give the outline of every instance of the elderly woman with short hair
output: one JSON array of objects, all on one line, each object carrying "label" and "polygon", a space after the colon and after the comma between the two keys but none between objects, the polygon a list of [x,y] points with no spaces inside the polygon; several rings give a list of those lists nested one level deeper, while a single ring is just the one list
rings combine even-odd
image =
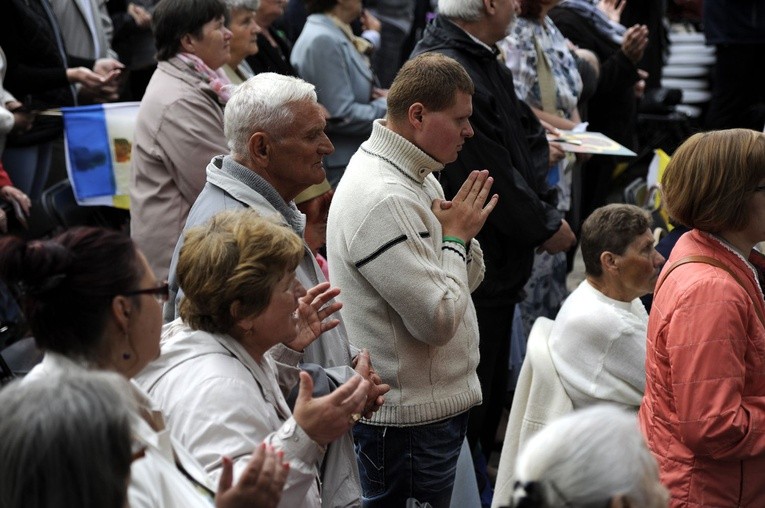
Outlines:
[{"label": "elderly woman with short hair", "polygon": [[189,211],[205,182],[205,166],[213,156],[228,152],[223,132],[223,108],[229,96],[228,79],[220,68],[230,60],[231,31],[225,27],[226,5],[220,0],[161,0],[152,15],[157,49],[158,66],[147,88],[136,120],[130,189],[131,209],[131,235],[146,256],[155,274],[161,279],[167,278],[172,253]]},{"label": "elderly woman with short hair", "polygon": [[637,507],[646,508],[664,508],[668,507],[666,490],[659,481],[656,464],[647,448],[641,435],[634,415],[612,406],[601,405],[572,413],[555,421],[532,437],[516,461],[516,481],[510,506],[517,508],[551,508],[555,507],[584,508],[594,507],[617,508]]},{"label": "elderly woman with short hair", "polygon": [[299,387],[293,412],[287,405],[284,395],[295,388],[298,370],[283,365],[279,372],[268,350],[279,343],[291,343],[300,349],[323,332],[338,325],[338,320],[322,321],[341,307],[339,303],[323,306],[340,292],[323,283],[306,292],[295,276],[295,269],[304,254],[303,242],[291,229],[258,216],[254,210],[221,212],[205,225],[188,229],[179,253],[176,275],[184,294],[179,310],[181,317],[164,327],[161,357],[139,375],[137,380],[161,405],[168,417],[173,433],[209,471],[220,468],[219,450],[233,457],[246,456],[254,445],[265,442],[282,451],[291,465],[280,506],[293,508],[321,506],[319,464],[328,444],[348,432],[364,411],[369,384],[358,374],[328,395],[312,399],[313,381],[306,372],[300,372]]},{"label": "elderly woman with short hair", "polygon": [[231,83],[237,85],[244,82],[255,74],[245,58],[259,53],[258,36],[263,31],[256,20],[256,14],[261,0],[225,0],[228,11],[226,27],[233,33],[230,43],[230,57],[227,63],[222,68]]},{"label": "elderly woman with short hair", "polygon": [[652,292],[664,259],[655,249],[649,213],[635,206],[624,204],[611,204],[594,211],[583,224],[581,232],[581,246],[586,278],[566,300],[556,318],[549,339],[550,356],[563,385],[575,408],[581,408],[601,402],[610,402],[635,411],[641,402],[645,383],[645,341],[648,316],[639,297]]},{"label": "elderly woman with short hair", "polygon": [[765,133],[736,129],[695,134],[677,148],[663,177],[662,188],[666,206],[673,221],[692,229],[679,238],[657,283],[648,328],[645,395],[639,410],[640,425],[659,464],[661,479],[671,492],[673,506],[765,506],[765,482],[761,481],[765,463],[765,434],[762,429],[765,418],[765,305],[762,286],[765,257],[753,248],[765,239]]}]

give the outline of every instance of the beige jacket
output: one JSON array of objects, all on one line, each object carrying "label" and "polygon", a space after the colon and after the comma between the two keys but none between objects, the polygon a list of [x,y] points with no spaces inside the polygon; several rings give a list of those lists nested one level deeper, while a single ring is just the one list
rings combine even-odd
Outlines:
[{"label": "beige jacket", "polygon": [[130,190],[131,208],[131,235],[148,260],[157,277],[161,279],[167,277],[174,248],[185,223],[189,211],[206,181],[205,170],[213,156],[229,153],[223,132],[223,107],[214,91],[182,62],[175,57],[167,61],[160,62],[148,86],[137,117],[132,158],[132,170]]}]

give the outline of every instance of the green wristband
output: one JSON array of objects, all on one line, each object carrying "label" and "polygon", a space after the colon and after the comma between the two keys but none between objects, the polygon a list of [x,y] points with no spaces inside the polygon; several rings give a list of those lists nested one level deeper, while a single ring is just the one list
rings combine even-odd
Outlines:
[{"label": "green wristband", "polygon": [[461,239],[457,237],[453,236],[443,236],[442,238],[443,242],[451,242],[460,244],[463,248],[466,248],[466,242]]}]

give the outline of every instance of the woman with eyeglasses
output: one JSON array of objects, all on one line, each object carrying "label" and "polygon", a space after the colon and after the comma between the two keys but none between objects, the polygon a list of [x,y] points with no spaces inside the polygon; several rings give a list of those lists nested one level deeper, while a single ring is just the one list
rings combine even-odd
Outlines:
[{"label": "woman with eyeglasses", "polygon": [[765,240],[765,134],[743,128],[694,134],[675,151],[662,179],[663,199],[673,222],[691,228],[676,243],[657,281],[648,326],[646,353],[646,386],[639,412],[640,426],[659,465],[660,477],[671,493],[672,506],[765,506],[765,482],[761,481],[765,465],[765,308],[763,297],[765,258],[754,246]]},{"label": "woman with eyeglasses", "polygon": [[[157,281],[144,256],[127,236],[115,231],[96,228],[74,228],[46,241],[28,241],[14,237],[0,238],[0,279],[16,290],[38,347],[45,351],[44,360],[27,375],[25,381],[63,373],[90,370],[112,371],[130,379],[158,356],[162,321],[160,303],[167,299],[168,283]],[[278,504],[288,467],[272,448],[260,444],[236,485],[232,485],[231,459],[223,458],[223,473],[216,488],[204,470],[181,445],[175,442],[165,428],[161,413],[155,410],[147,395],[134,386],[132,395],[137,405],[132,420],[134,439],[145,448],[144,457],[132,463],[128,496],[130,507],[175,507],[194,508],[254,506],[273,507]]]}]

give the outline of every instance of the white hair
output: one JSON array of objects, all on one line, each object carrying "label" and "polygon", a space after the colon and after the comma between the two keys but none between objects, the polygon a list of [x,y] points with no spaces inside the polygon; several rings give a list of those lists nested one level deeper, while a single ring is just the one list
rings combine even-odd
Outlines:
[{"label": "white hair", "polygon": [[115,373],[84,371],[15,382],[0,391],[0,405],[4,414],[0,420],[0,506],[11,508],[44,508],[54,506],[76,506],[86,508],[124,505],[131,463],[131,415],[135,410],[127,380]]},{"label": "white hair", "polygon": [[295,120],[290,104],[303,101],[318,102],[314,86],[298,78],[272,73],[261,73],[251,78],[236,88],[226,106],[224,116],[224,133],[232,155],[240,157],[248,157],[248,141],[253,134],[260,131],[278,135]]},{"label": "white hair", "polygon": [[656,504],[657,492],[650,487],[657,485],[658,469],[640,433],[635,415],[615,406],[599,405],[572,413],[553,422],[530,439],[516,461],[516,487],[513,496],[514,506],[538,506],[542,507],[565,506],[586,508],[606,506],[613,497],[620,496],[626,498],[631,506],[650,507]]},{"label": "white hair", "polygon": [[229,14],[230,15],[236,10],[240,10],[257,11],[260,5],[260,0],[224,0]]},{"label": "white hair", "polygon": [[438,13],[448,18],[455,19],[468,22],[477,21],[485,16],[485,12],[483,0],[438,0]]}]

